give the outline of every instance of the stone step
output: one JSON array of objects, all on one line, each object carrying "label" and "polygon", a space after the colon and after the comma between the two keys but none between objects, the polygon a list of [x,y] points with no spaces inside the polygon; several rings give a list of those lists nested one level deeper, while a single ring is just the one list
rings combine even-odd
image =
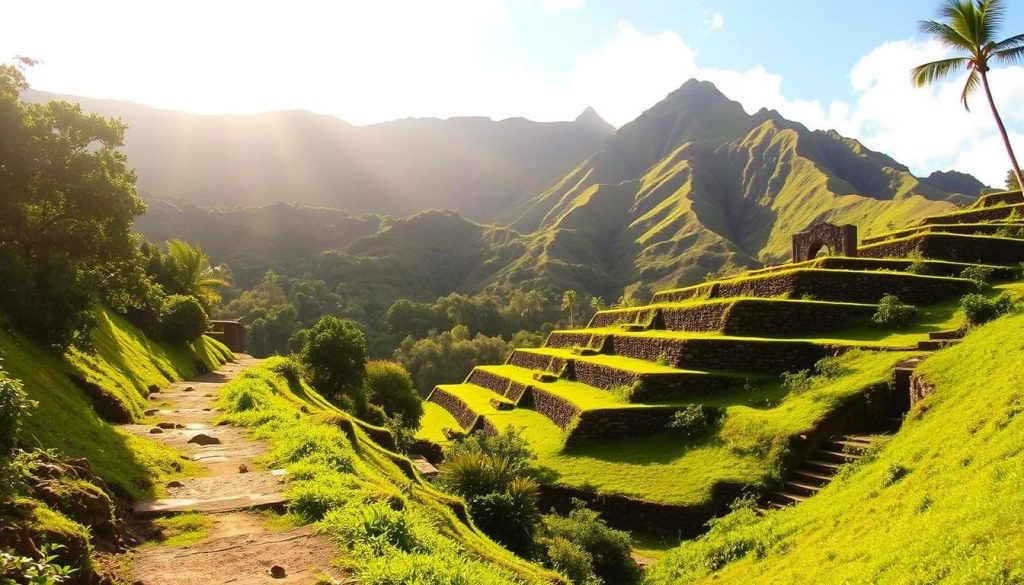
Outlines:
[{"label": "stone step", "polygon": [[821,473],[834,475],[843,464],[832,461],[828,461],[816,459],[807,459],[805,463],[806,468],[812,471]]},{"label": "stone step", "polygon": [[922,340],[918,342],[918,349],[922,351],[935,351],[954,345],[960,341],[959,339],[930,339],[928,340]]},{"label": "stone step", "polygon": [[794,476],[799,478],[802,483],[813,483],[820,486],[828,483],[834,478],[834,474],[804,469],[794,471]]},{"label": "stone step", "polygon": [[930,340],[945,340],[960,339],[963,335],[962,331],[958,330],[947,330],[945,331],[930,332],[928,335]]},{"label": "stone step", "polygon": [[783,486],[787,492],[805,496],[813,496],[823,487],[820,485],[792,480],[784,482]]},{"label": "stone step", "polygon": [[773,501],[785,505],[790,505],[800,503],[807,500],[807,496],[802,495],[786,491],[776,490],[769,493]]},{"label": "stone step", "polygon": [[821,446],[830,451],[838,451],[846,453],[861,454],[871,446],[871,443],[838,439],[834,439],[828,441]]},{"label": "stone step", "polygon": [[862,455],[853,454],[840,451],[833,451],[822,449],[820,449],[815,452],[815,456],[820,460],[827,461],[833,461],[839,463],[849,463],[860,459]]},{"label": "stone step", "polygon": [[215,513],[245,510],[268,509],[284,511],[288,500],[282,493],[272,493],[270,494],[244,494],[227,495],[208,498],[167,498],[136,503],[133,507],[134,514],[140,517],[154,517],[194,511],[198,512]]}]

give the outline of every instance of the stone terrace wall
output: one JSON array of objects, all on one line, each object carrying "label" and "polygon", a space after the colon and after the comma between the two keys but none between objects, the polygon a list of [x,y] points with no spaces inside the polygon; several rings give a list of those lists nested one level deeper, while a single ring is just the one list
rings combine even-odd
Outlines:
[{"label": "stone terrace wall", "polygon": [[709,503],[702,506],[685,506],[650,502],[619,495],[605,495],[564,486],[541,484],[539,491],[539,508],[544,511],[552,509],[561,514],[567,514],[574,508],[573,500],[581,500],[590,508],[599,512],[611,527],[624,530],[638,530],[674,538],[690,538],[707,531],[705,526],[709,518],[727,513],[729,504],[743,493],[743,486],[730,483],[714,484]]},{"label": "stone terrace wall", "polygon": [[629,386],[641,380],[641,376],[634,373],[602,365],[576,360],[575,365],[575,377],[578,381],[596,388],[607,390],[617,386]]},{"label": "stone terrace wall", "polygon": [[463,428],[468,431],[473,429],[477,419],[477,414],[464,402],[457,396],[436,386],[427,399],[441,406],[450,413]]},{"label": "stone terrace wall", "polygon": [[839,329],[871,318],[876,309],[874,305],[843,305],[795,301],[741,300],[732,305],[725,318],[722,332],[729,335],[746,336],[777,336],[810,334]]},{"label": "stone terrace wall", "polygon": [[534,386],[531,393],[532,399],[532,405],[535,410],[552,420],[555,424],[564,429],[570,425],[574,418],[580,414],[580,409],[564,399],[556,395],[541,389]]},{"label": "stone terrace wall", "polygon": [[508,379],[475,367],[468,377],[466,382],[474,384],[488,389],[500,395],[509,397],[510,386],[512,382]]},{"label": "stone terrace wall", "polygon": [[606,343],[609,336],[604,334],[595,335],[583,332],[567,331],[558,331],[550,333],[544,347],[557,348],[571,348],[575,346],[588,347],[596,350],[600,352]]},{"label": "stone terrace wall", "polygon": [[615,310],[602,311],[595,314],[588,325],[588,328],[608,327],[623,323],[647,323],[656,317],[656,309],[641,307]]},{"label": "stone terrace wall", "polygon": [[612,408],[583,411],[566,440],[566,446],[576,446],[592,441],[636,437],[654,434],[664,431],[667,423],[679,407],[636,407],[632,408]]},{"label": "stone terrace wall", "polygon": [[928,217],[922,221],[922,225],[950,224],[955,223],[978,223],[1000,219],[1010,216],[1013,211],[1017,209],[1018,214],[1024,213],[1024,205],[1019,205],[999,206],[967,211],[948,215],[943,215]]},{"label": "stone terrace wall", "polygon": [[951,233],[971,235],[984,234],[992,234],[1009,226],[1019,225],[1014,223],[987,223],[983,224],[937,224],[926,227],[926,231],[912,230],[904,230],[891,234],[877,236],[863,239],[861,245],[866,245],[883,242],[892,239],[898,239],[923,233]]},{"label": "stone terrace wall", "polygon": [[690,307],[667,307],[662,310],[665,328],[674,331],[710,332],[722,330],[724,317],[731,307],[731,303],[725,302],[710,302]]},{"label": "stone terrace wall", "polygon": [[1024,240],[1002,238],[974,237],[946,234],[923,234],[902,240],[873,245],[860,249],[863,255],[878,258],[905,256],[915,250],[928,258],[934,258],[958,262],[1015,265],[1024,258]]},{"label": "stone terrace wall", "polygon": [[1006,204],[1015,204],[1024,203],[1024,194],[1019,190],[1002,193],[997,193],[991,194],[981,197],[975,205],[976,207],[985,208]]},{"label": "stone terrace wall", "polygon": [[533,370],[545,371],[555,373],[560,372],[565,364],[566,360],[552,356],[515,349],[508,359],[507,364]]},{"label": "stone terrace wall", "polygon": [[776,374],[787,371],[798,371],[809,367],[826,355],[826,348],[809,342],[772,341],[768,342],[708,338],[680,339],[617,335],[613,341],[616,354],[655,362],[664,353],[672,366],[689,369],[769,373]]}]

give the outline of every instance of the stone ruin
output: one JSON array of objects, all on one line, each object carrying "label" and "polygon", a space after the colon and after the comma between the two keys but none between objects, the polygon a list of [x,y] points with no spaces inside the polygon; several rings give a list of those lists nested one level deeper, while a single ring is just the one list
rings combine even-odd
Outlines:
[{"label": "stone ruin", "polygon": [[839,225],[826,222],[820,222],[805,230],[793,235],[792,239],[793,251],[793,262],[797,263],[814,259],[823,248],[827,248],[830,254],[849,257],[856,257],[858,252],[858,243],[857,226],[849,224]]}]

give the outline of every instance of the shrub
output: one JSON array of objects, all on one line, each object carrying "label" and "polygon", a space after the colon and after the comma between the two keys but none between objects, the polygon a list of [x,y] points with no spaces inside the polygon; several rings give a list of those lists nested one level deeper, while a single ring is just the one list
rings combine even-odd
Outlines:
[{"label": "shrub", "polygon": [[838,377],[844,372],[844,368],[840,360],[837,356],[828,356],[823,358],[822,358],[816,362],[814,368],[819,376],[829,379]]},{"label": "shrub", "polygon": [[293,357],[288,357],[274,364],[271,368],[274,372],[282,376],[291,385],[300,384],[302,375],[302,365]]},{"label": "shrub", "polygon": [[66,582],[77,569],[72,567],[59,564],[57,551],[67,548],[63,545],[47,543],[39,547],[42,555],[40,559],[23,556],[11,550],[0,550],[0,583],[27,583],[35,585],[53,585]]},{"label": "shrub", "polygon": [[390,431],[395,442],[396,449],[402,453],[407,453],[415,442],[418,426],[411,426],[404,421],[401,415],[397,415],[393,417],[389,417],[385,415],[382,425]]},{"label": "shrub", "polygon": [[964,312],[967,322],[971,325],[979,325],[1002,315],[1009,313],[1013,307],[1013,303],[1010,297],[1004,293],[994,299],[990,299],[981,294],[969,294],[962,297],[960,305]]},{"label": "shrub", "polygon": [[445,488],[468,499],[474,498],[505,490],[516,476],[516,471],[508,459],[479,453],[465,453],[445,461],[441,468],[440,481]]},{"label": "shrub", "polygon": [[905,269],[905,272],[918,275],[926,275],[930,273],[930,271],[921,252],[916,249],[907,255],[907,259],[911,260],[911,264]]},{"label": "shrub", "polygon": [[469,507],[475,525],[492,539],[521,556],[528,557],[534,546],[534,536],[539,516],[537,505],[537,484],[531,478],[519,477],[510,482],[507,489],[469,499]]},{"label": "shrub", "polygon": [[697,404],[690,404],[675,413],[666,425],[667,429],[671,430],[687,438],[697,437],[707,432],[709,427],[717,421],[721,414],[720,410],[716,408]]},{"label": "shrub", "polygon": [[795,395],[801,394],[809,390],[813,385],[813,379],[809,370],[805,369],[797,372],[784,372],[781,377],[783,387]]},{"label": "shrub", "polygon": [[902,303],[897,296],[889,294],[885,294],[879,302],[876,312],[872,318],[872,322],[884,326],[898,328],[908,325],[914,317],[917,311],[915,306]]},{"label": "shrub", "polygon": [[409,427],[417,428],[423,413],[422,399],[415,389],[409,373],[400,365],[394,362],[381,360],[367,362],[365,372],[365,392],[370,403],[381,407],[388,417],[396,417]]},{"label": "shrub", "polygon": [[575,585],[600,585],[601,582],[594,573],[592,556],[580,546],[562,537],[556,537],[548,540],[546,554],[549,565],[565,575]]},{"label": "shrub", "polygon": [[24,419],[29,412],[35,405],[34,401],[29,400],[20,381],[11,377],[2,368],[2,361],[0,361],[0,459],[6,458],[15,446],[18,433]]},{"label": "shrub", "polygon": [[351,548],[369,550],[375,555],[384,554],[389,546],[409,553],[416,548],[416,542],[405,512],[397,510],[383,502],[359,503],[353,502],[343,507],[331,510],[324,517],[321,523],[325,530],[338,537]]},{"label": "shrub", "polygon": [[502,432],[494,436],[490,436],[478,431],[453,441],[446,450],[445,454],[447,461],[464,454],[478,454],[505,459],[513,473],[521,473],[536,456],[526,439],[521,436],[520,431],[512,427],[506,427]]},{"label": "shrub", "polygon": [[972,281],[979,290],[987,287],[993,275],[994,268],[989,266],[976,265],[972,265],[963,269],[959,276]]},{"label": "shrub", "polygon": [[[541,540],[549,564],[553,564],[550,554],[551,543],[560,538],[575,544],[591,556],[593,564],[593,573],[605,583],[623,584],[635,582],[640,574],[639,567],[631,556],[631,539],[628,533],[610,528],[597,513],[584,507],[583,502],[576,500],[574,509],[567,516],[547,515],[542,518],[543,536]],[[561,544],[557,550],[561,554]]]},{"label": "shrub", "polygon": [[160,332],[163,339],[172,343],[185,343],[197,339],[207,330],[208,324],[207,314],[198,300],[190,296],[182,295],[171,295],[166,300],[160,312]]},{"label": "shrub", "polygon": [[351,321],[330,316],[324,316],[310,329],[300,356],[307,380],[318,392],[353,411],[358,415],[364,415],[366,408],[366,398],[363,388],[367,358],[365,338],[361,330]]}]

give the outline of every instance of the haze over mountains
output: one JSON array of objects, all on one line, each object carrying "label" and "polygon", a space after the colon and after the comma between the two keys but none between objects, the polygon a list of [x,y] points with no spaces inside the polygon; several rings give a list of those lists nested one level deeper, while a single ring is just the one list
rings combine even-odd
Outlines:
[{"label": "haze over mountains", "polygon": [[[253,277],[261,269],[308,270],[321,250],[335,249],[342,255],[421,275],[435,285],[442,274],[450,275],[450,291],[475,292],[536,286],[554,292],[568,287],[613,299],[626,285],[640,280],[659,287],[697,282],[709,272],[780,261],[788,257],[791,234],[819,220],[856,223],[864,234],[880,232],[973,199],[984,186],[968,174],[940,173],[919,180],[902,164],[833,131],[812,131],[767,109],[750,115],[709,83],[691,80],[617,132],[589,108],[573,122],[538,123],[516,118],[497,122],[481,118],[409,119],[363,127],[304,112],[283,112],[251,116],[196,116],[110,101],[80,100],[84,109],[122,118],[130,125],[125,149],[149,198],[171,197],[202,206],[257,205],[281,200],[342,209],[338,211],[277,205],[262,209],[219,211],[160,204],[138,223],[140,231],[157,241],[173,236],[199,241],[215,258],[240,263]],[[399,219],[357,215],[369,212],[411,218]],[[448,208],[459,213],[418,213],[423,210]],[[421,295],[433,295],[437,286],[428,286]]]}]

